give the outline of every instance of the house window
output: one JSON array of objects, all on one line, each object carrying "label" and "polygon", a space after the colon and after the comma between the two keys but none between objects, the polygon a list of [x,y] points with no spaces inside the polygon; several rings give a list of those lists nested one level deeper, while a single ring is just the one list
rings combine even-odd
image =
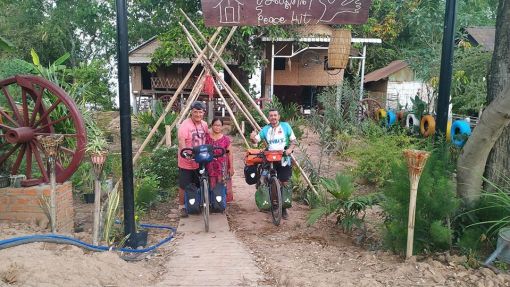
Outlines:
[{"label": "house window", "polygon": [[286,59],[284,58],[274,58],[274,70],[285,70],[286,63]]}]

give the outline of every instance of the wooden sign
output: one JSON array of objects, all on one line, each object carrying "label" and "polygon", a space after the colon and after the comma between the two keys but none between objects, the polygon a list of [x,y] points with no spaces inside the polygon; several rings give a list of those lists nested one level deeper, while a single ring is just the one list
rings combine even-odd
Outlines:
[{"label": "wooden sign", "polygon": [[369,9],[371,5],[372,0],[201,0],[206,26],[241,26],[245,25],[254,26],[281,25],[305,25],[328,24],[361,24],[367,21]]}]

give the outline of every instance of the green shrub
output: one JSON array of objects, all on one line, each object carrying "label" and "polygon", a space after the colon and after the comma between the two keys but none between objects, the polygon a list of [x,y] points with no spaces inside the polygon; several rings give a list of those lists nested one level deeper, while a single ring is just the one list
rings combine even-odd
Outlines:
[{"label": "green shrub", "polygon": [[177,154],[178,150],[177,147],[161,147],[163,148],[156,149],[150,157],[142,158],[138,166],[137,173],[137,177],[143,177],[149,175],[155,175],[159,183],[159,187],[163,189],[170,189],[175,188],[178,184],[178,175]]},{"label": "green shrub", "polygon": [[370,183],[379,186],[383,186],[388,179],[390,178],[392,167],[396,162],[402,161],[402,153],[404,149],[409,148],[416,143],[416,139],[408,136],[403,133],[388,133],[383,129],[378,127],[374,124],[369,124],[365,126],[366,137],[363,143],[354,147],[351,151],[354,157],[358,162],[354,172],[357,177],[365,179]]},{"label": "green shrub", "polygon": [[136,181],[135,188],[135,205],[139,207],[146,208],[150,208],[153,204],[159,200],[158,193],[160,183],[155,175],[147,175],[144,177],[140,178]]},{"label": "green shrub", "polygon": [[[414,238],[414,249],[416,253],[420,253],[447,249],[451,244],[453,230],[446,224],[456,212],[459,206],[459,201],[456,196],[452,175],[453,165],[449,157],[448,148],[442,146],[433,151],[423,171],[417,193]],[[390,179],[384,189],[385,199],[382,204],[385,214],[385,235],[384,239],[386,246],[396,252],[405,252],[406,248],[408,216],[410,191],[410,186],[407,167],[401,154],[398,160],[394,161],[390,169]]]}]

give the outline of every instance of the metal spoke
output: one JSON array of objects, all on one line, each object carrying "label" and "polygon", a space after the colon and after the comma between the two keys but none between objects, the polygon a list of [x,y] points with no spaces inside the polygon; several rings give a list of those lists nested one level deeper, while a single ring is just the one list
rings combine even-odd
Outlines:
[{"label": "metal spoke", "polygon": [[0,110],[0,114],[12,123],[17,127],[19,127],[19,124],[6,113],[1,109]]},{"label": "metal spoke", "polygon": [[27,178],[31,178],[32,176],[32,150],[30,144],[27,144],[26,147],[26,176]]},{"label": "metal spoke", "polygon": [[41,172],[45,181],[47,182],[49,178],[47,173],[46,168],[44,164],[40,155],[42,152],[36,143],[36,141],[35,140],[30,143],[30,144],[34,153],[35,158]]},{"label": "metal spoke", "polygon": [[57,120],[49,123],[36,129],[35,132],[42,130],[46,128],[57,124],[63,121],[72,117],[72,115],[70,114]]},{"label": "metal spoke", "polygon": [[8,101],[11,107],[14,114],[18,120],[18,121],[22,120],[21,115],[20,115],[15,102],[13,98],[10,95],[7,90],[5,86],[4,87],[3,85],[2,90]]},{"label": "metal spoke", "polygon": [[52,111],[56,108],[56,106],[62,102],[61,99],[56,99],[58,100],[54,103],[53,103],[51,107],[47,109],[37,122],[33,125],[33,128],[37,127],[43,120],[43,119],[47,118]]},{"label": "metal spoke", "polygon": [[14,151],[22,144],[18,144],[16,145],[9,150],[5,155],[0,158],[0,163],[4,162],[13,152],[14,154]]},{"label": "metal spoke", "polygon": [[46,88],[42,87],[40,93],[35,93],[36,97],[37,97],[36,101],[31,117],[29,124],[29,126],[33,127],[38,113],[41,106],[43,94],[45,89]]},{"label": "metal spoke", "polygon": [[1,124],[0,124],[0,128],[7,129],[7,130],[11,130],[13,128],[8,126],[7,125]]},{"label": "metal spoke", "polygon": [[[34,134],[35,136],[42,135],[47,135],[45,136],[53,135],[53,133],[47,133],[39,132],[35,132]],[[79,135],[75,134],[59,134],[65,137],[76,137]]]},{"label": "metal spoke", "polygon": [[24,154],[25,154],[26,146],[24,143],[20,151],[12,168],[12,174],[18,174],[18,171],[22,161]]},{"label": "metal spoke", "polygon": [[28,108],[28,104],[27,100],[26,91],[25,89],[22,89],[22,95],[23,119],[24,126],[28,126],[29,122]]}]

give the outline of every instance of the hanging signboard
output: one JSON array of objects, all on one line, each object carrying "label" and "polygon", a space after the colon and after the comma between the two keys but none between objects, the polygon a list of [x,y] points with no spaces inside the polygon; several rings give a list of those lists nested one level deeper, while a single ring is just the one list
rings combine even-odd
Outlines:
[{"label": "hanging signboard", "polygon": [[249,26],[286,25],[305,25],[328,24],[361,24],[367,21],[369,9],[371,5],[372,0],[201,0],[204,17],[206,26]]}]

